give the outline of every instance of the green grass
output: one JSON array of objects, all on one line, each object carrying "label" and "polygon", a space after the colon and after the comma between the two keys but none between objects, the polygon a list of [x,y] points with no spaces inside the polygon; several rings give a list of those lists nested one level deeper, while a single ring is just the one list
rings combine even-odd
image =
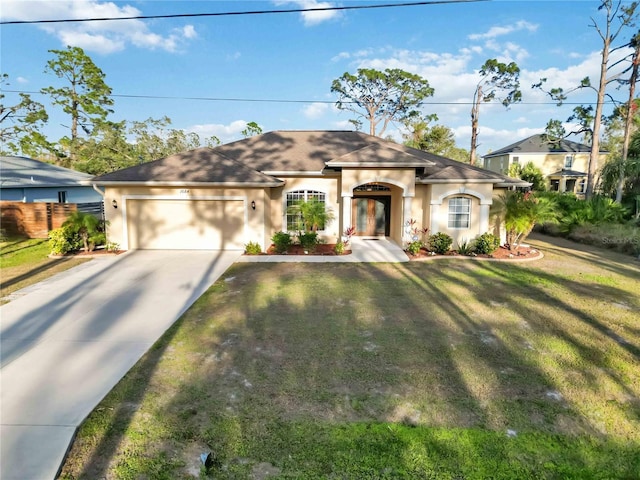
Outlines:
[{"label": "green grass", "polygon": [[[204,294],[128,374],[82,425],[62,472],[62,478],[266,478],[301,478],[566,479],[636,479],[640,468],[640,327],[638,323],[640,269],[625,256],[557,240],[532,240],[546,258],[528,264],[452,261],[401,264],[237,264]],[[200,467],[199,455],[212,450],[217,460],[208,474]]]},{"label": "green grass", "polygon": [[18,237],[4,239],[0,244],[0,303],[6,303],[6,297],[18,290],[36,283],[88,260],[84,259],[65,258],[53,259],[48,257],[50,251],[47,239],[30,239]]}]

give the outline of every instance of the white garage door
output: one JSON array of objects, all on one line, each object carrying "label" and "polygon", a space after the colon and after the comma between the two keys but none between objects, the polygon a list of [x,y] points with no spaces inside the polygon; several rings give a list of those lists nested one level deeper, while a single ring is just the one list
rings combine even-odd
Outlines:
[{"label": "white garage door", "polygon": [[172,249],[227,250],[243,249],[244,205],[242,200],[224,200],[128,199],[127,204],[127,220],[129,249]]}]

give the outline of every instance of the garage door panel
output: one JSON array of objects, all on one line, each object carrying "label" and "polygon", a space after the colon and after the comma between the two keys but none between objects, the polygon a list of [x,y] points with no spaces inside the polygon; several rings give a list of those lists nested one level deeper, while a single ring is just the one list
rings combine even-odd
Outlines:
[{"label": "garage door panel", "polygon": [[179,200],[133,199],[127,201],[128,240],[130,248],[153,249],[243,249],[244,211],[244,203],[240,200]]}]

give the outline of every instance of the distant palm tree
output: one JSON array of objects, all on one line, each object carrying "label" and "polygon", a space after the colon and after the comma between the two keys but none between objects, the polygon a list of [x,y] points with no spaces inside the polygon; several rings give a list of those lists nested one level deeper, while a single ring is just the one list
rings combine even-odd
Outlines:
[{"label": "distant palm tree", "polygon": [[558,222],[557,214],[553,203],[549,198],[543,197],[538,197],[532,192],[507,191],[505,194],[499,196],[497,202],[492,205],[492,213],[502,218],[506,231],[506,240],[510,250],[516,250],[523,242],[537,223],[550,222]]}]

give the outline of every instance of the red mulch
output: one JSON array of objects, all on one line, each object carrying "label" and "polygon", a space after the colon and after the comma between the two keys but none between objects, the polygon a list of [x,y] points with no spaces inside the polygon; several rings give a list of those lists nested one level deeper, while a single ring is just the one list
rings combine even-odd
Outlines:
[{"label": "red mulch", "polygon": [[[480,254],[469,255],[472,257],[483,258],[489,258],[505,260],[514,260],[530,258],[537,258],[541,253],[536,249],[529,247],[520,247],[515,251],[511,251],[506,248],[501,246],[492,255]],[[416,255],[407,254],[411,260],[418,260],[427,258],[442,257],[463,257],[455,251],[451,251],[443,255],[431,255],[429,251],[423,249]]]},{"label": "red mulch", "polygon": [[[306,254],[302,246],[298,245],[294,245],[290,246],[286,254],[289,255],[311,255],[334,256],[338,255],[334,252],[335,244],[318,244],[313,251],[309,251]],[[265,255],[279,255],[275,250],[274,246],[272,244],[267,251]],[[346,255],[351,254],[351,250],[346,249],[342,255]]]}]

